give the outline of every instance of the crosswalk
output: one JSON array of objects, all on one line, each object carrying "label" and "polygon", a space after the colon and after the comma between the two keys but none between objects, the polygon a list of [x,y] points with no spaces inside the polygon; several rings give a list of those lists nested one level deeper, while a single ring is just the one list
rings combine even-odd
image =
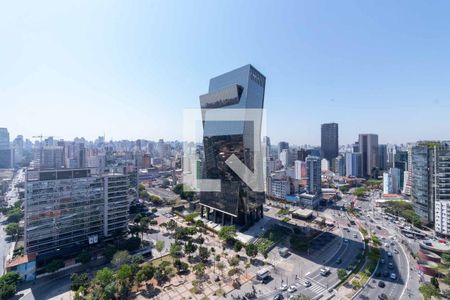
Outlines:
[{"label": "crosswalk", "polygon": [[[317,282],[307,277],[305,278],[299,278],[297,281],[297,285],[302,287],[314,293],[315,294],[319,294],[317,295],[324,293],[326,290],[326,288]],[[307,287],[304,285],[308,280],[311,284],[311,286]]]}]

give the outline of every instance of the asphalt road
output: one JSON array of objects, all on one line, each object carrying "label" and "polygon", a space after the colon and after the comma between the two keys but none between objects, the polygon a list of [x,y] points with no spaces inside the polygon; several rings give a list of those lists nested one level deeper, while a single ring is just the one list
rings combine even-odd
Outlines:
[{"label": "asphalt road", "polygon": [[[341,268],[345,269],[351,265],[355,265],[357,260],[357,255],[362,252],[363,246],[362,237],[358,230],[350,227],[349,231],[345,230],[338,230],[343,236],[336,235],[330,240],[326,238],[329,242],[325,244],[318,244],[319,248],[315,249],[319,255],[317,257],[313,252],[309,259],[314,260],[321,263],[312,268],[301,270],[297,269],[289,274],[282,278],[289,279],[282,282],[291,285],[295,285],[296,291],[291,293],[287,291],[281,291],[280,288],[281,287],[280,280],[275,280],[278,285],[275,290],[263,296],[258,297],[258,299],[272,299],[277,293],[282,293],[286,300],[291,296],[302,294],[310,298],[318,297],[339,282],[337,274],[337,270]],[[320,275],[320,270],[322,266],[326,266],[330,269],[330,273],[326,276]],[[309,281],[311,285],[306,287],[305,283]],[[303,258],[308,260],[308,257]],[[298,273],[302,274],[299,277]]]}]

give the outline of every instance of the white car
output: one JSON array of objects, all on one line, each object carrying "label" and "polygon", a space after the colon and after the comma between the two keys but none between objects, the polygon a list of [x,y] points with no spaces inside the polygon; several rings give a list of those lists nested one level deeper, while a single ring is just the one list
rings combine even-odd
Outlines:
[{"label": "white car", "polygon": [[387,252],[387,255],[390,257],[392,257],[392,253],[391,252]]},{"label": "white car", "polygon": [[282,284],[280,288],[281,291],[286,291],[288,289],[288,285],[286,284]]},{"label": "white car", "polygon": [[308,281],[306,281],[302,284],[306,287],[310,287],[311,286],[311,282],[307,280]]},{"label": "white car", "polygon": [[397,279],[397,275],[395,273],[391,273],[390,277],[392,280],[396,280]]},{"label": "white car", "polygon": [[344,239],[343,241],[344,243],[348,243],[348,239]]},{"label": "white car", "polygon": [[297,291],[297,287],[295,285],[291,285],[288,289],[288,292],[292,293],[296,291]]}]

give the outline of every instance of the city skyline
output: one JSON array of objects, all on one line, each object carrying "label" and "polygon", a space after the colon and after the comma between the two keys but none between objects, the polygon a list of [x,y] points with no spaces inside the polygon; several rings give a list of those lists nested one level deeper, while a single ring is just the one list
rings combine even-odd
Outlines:
[{"label": "city skyline", "polygon": [[[448,100],[450,93],[447,83],[450,78],[449,63],[445,56],[450,51],[450,28],[446,23],[449,3],[441,2],[431,6],[419,2],[374,4],[364,3],[287,2],[281,7],[269,2],[254,2],[238,3],[242,12],[252,11],[245,19],[235,16],[235,4],[224,2],[190,4],[174,1],[161,3],[141,3],[131,6],[120,3],[79,3],[70,7],[57,3],[46,7],[31,3],[25,8],[9,2],[0,14],[0,34],[5,42],[0,52],[0,63],[5,71],[0,76],[0,100],[3,112],[0,126],[9,128],[11,134],[60,136],[69,139],[81,135],[90,140],[104,134],[115,139],[181,139],[183,109],[197,107],[197,95],[207,88],[206,79],[250,62],[267,76],[267,134],[275,141],[286,140],[298,144],[320,144],[320,123],[335,122],[339,124],[341,145],[353,143],[360,132],[373,132],[379,135],[381,143],[403,143],[421,140],[448,140],[446,118],[450,105]],[[269,18],[272,22],[261,22]]]}]

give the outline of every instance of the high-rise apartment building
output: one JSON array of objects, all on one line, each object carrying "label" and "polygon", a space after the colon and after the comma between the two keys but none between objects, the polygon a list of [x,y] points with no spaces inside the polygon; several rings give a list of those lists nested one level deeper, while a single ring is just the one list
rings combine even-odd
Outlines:
[{"label": "high-rise apartment building", "polygon": [[416,212],[425,223],[434,223],[436,232],[443,234],[448,234],[449,217],[447,214],[447,208],[450,201],[450,144],[447,142],[422,141],[417,143],[417,145],[412,147],[412,180],[411,198]]},{"label": "high-rise apartment building", "polygon": [[376,177],[378,173],[378,135],[374,134],[359,134],[359,151],[362,155],[362,168],[363,176],[368,178],[372,177]]},{"label": "high-rise apartment building", "polygon": [[320,157],[312,156],[308,156],[306,159],[306,166],[307,170],[308,178],[306,189],[309,195],[310,194],[316,194],[316,195],[321,193],[321,161]]},{"label": "high-rise apartment building", "polygon": [[321,157],[327,159],[329,163],[338,156],[339,152],[338,131],[338,123],[327,123],[321,125]]},{"label": "high-rise apartment building", "polygon": [[129,181],[128,176],[116,173],[97,175],[93,175],[89,169],[64,169],[60,170],[28,170],[26,175],[25,194],[25,253],[34,253],[43,259],[50,258],[56,255],[61,256],[70,254],[84,247],[126,232],[128,223],[129,197]]},{"label": "high-rise apartment building", "polygon": [[253,190],[241,180],[239,176],[226,164],[226,160],[233,154],[252,171],[258,165],[263,158],[255,158],[254,147],[254,141],[262,138],[255,139],[253,127],[262,125],[254,122],[242,121],[208,121],[205,116],[207,110],[222,109],[262,109],[264,103],[265,77],[250,64],[211,79],[209,86],[209,93],[200,97],[203,121],[203,141],[205,158],[203,168],[203,179],[219,179],[221,183],[221,192],[200,192],[200,202],[202,215],[206,212],[206,216],[224,224],[233,224],[250,225],[263,217],[263,204],[265,200],[265,193]]}]

